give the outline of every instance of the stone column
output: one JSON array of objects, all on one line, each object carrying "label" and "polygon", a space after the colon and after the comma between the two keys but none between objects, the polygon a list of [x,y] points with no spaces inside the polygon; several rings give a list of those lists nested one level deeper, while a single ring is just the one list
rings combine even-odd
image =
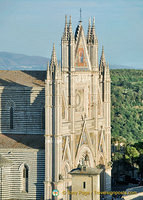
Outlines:
[{"label": "stone column", "polygon": [[49,80],[46,80],[45,85],[45,192],[44,199],[47,200],[51,200],[52,198],[52,184],[51,186],[52,178],[52,154],[51,156],[52,148],[52,82],[49,78]]}]

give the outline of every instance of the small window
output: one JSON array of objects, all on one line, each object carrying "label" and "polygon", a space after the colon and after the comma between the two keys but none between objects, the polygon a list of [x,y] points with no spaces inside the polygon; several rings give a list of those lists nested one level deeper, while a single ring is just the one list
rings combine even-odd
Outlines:
[{"label": "small window", "polygon": [[83,187],[85,190],[86,186],[86,182],[83,182]]},{"label": "small window", "polygon": [[43,107],[42,112],[42,130],[45,130],[45,107]]},{"label": "small window", "polygon": [[25,164],[23,170],[23,192],[28,192],[28,179],[29,173],[28,172],[28,168]]},{"label": "small window", "polygon": [[11,107],[10,110],[10,129],[13,129],[13,107]]}]

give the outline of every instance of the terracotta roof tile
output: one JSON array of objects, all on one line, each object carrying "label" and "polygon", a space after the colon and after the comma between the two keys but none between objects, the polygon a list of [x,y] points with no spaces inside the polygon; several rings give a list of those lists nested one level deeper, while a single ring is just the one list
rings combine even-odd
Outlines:
[{"label": "terracotta roof tile", "polygon": [[34,135],[30,134],[32,135],[20,134],[0,134],[0,148],[21,148],[28,149],[26,148],[38,149],[44,149],[44,142],[45,144],[44,139],[44,135]]},{"label": "terracotta roof tile", "polygon": [[0,70],[0,86],[9,86],[30,87],[35,87],[33,86],[39,87],[44,87],[45,83],[46,75],[46,71],[15,71],[4,70]]}]

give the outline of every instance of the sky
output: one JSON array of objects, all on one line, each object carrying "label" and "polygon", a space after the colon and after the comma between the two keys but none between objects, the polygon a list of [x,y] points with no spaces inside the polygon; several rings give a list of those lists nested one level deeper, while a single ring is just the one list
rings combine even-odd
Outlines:
[{"label": "sky", "polygon": [[72,17],[72,23],[73,31],[74,33],[77,25],[78,25],[80,17],[80,7],[82,10],[82,22],[85,35],[87,34],[88,21],[90,17],[95,17],[95,24],[99,47],[99,56],[100,58],[102,45],[104,45],[104,48],[106,60],[110,64],[143,67],[143,0],[0,0],[0,51],[2,51],[38,56],[51,57],[53,43],[55,43],[57,58],[61,59],[61,38],[63,33],[65,20],[65,15]]}]

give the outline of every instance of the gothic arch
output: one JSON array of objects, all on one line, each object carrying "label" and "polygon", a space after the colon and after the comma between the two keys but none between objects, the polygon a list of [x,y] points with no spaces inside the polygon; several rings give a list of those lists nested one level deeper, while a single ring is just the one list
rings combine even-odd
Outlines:
[{"label": "gothic arch", "polygon": [[23,163],[19,166],[18,170],[19,168],[21,179],[21,183],[20,188],[21,192],[28,192],[29,188],[29,165],[27,163]]},{"label": "gothic arch", "polygon": [[5,107],[6,107],[6,109],[10,110],[11,106],[15,111],[16,106],[14,101],[10,99],[11,100],[8,100]]},{"label": "gothic arch", "polygon": [[83,144],[80,149],[76,157],[75,164],[77,168],[77,164],[78,165],[80,160],[86,155],[88,155],[89,159],[90,167],[94,167],[93,168],[95,167],[94,160],[92,152],[88,146],[88,145]]}]

